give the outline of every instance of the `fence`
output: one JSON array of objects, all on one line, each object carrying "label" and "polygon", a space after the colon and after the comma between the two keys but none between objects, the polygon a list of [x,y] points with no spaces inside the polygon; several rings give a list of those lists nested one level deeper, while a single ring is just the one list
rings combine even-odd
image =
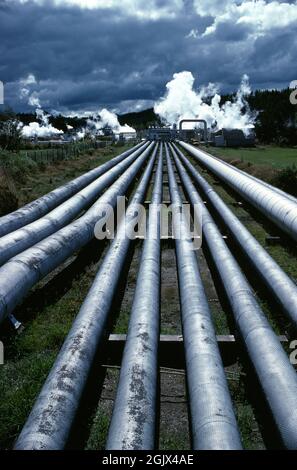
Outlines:
[{"label": "fence", "polygon": [[77,144],[60,144],[60,147],[48,148],[44,149],[28,150],[24,150],[20,152],[23,156],[28,157],[38,163],[49,163],[57,161],[67,160],[72,159],[78,157],[81,153],[90,151],[99,148],[104,147],[108,144],[105,142],[90,142],[86,143],[85,142]]}]

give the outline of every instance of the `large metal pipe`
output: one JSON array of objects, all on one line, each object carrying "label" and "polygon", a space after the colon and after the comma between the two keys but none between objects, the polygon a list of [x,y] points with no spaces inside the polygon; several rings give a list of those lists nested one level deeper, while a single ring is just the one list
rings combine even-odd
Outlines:
[{"label": "large metal pipe", "polygon": [[0,238],[0,267],[14,256],[37,243],[57,231],[70,222],[89,206],[98,198],[100,193],[114,182],[142,152],[148,145],[149,145],[147,142],[146,145],[138,149],[129,156],[124,158],[123,160],[83,189],[63,203],[41,218],[23,227]]},{"label": "large metal pipe", "polygon": [[292,238],[297,242],[297,204],[292,200],[244,174],[237,171],[232,167],[217,159],[209,155],[202,152],[191,145],[179,140],[179,144],[200,162],[226,183],[246,200],[273,222],[282,230],[288,234]]},{"label": "large metal pipe", "polygon": [[162,199],[162,186],[163,146],[161,142],[159,159],[149,213],[146,233],[138,276],[122,363],[120,377],[108,437],[106,448],[110,450],[150,450],[155,448],[157,395],[158,381],[158,350],[160,327],[160,269],[161,259],[160,240],[161,220],[160,211]]},{"label": "large metal pipe", "polygon": [[65,447],[94,358],[99,344],[103,338],[108,316],[128,253],[132,240],[126,235],[127,225],[132,222],[138,209],[138,205],[142,203],[145,197],[155,159],[157,147],[154,152],[145,171],[132,201],[127,210],[126,216],[118,228],[117,235],[103,261],[91,288],[69,333],[50,373],[38,397],[27,421],[15,445],[15,449],[22,450],[59,450]]},{"label": "large metal pipe", "polygon": [[144,145],[141,143],[118,156],[73,180],[43,196],[38,199],[11,213],[0,218],[0,237],[1,237],[26,225],[41,217],[65,201],[97,178],[103,174]]},{"label": "large metal pipe", "polygon": [[276,187],[250,174],[223,160],[205,151],[200,148],[199,150],[201,153],[213,158],[223,163],[231,168],[236,171],[256,181],[278,193],[287,198],[297,203],[297,198],[292,195],[285,192],[279,188]]},{"label": "large metal pipe", "polygon": [[54,234],[48,237],[22,253],[9,260],[5,265],[0,268],[0,323],[9,315],[20,302],[31,288],[40,280],[56,268],[70,256],[89,242],[94,236],[94,230],[95,226],[98,221],[100,212],[108,205],[115,208],[118,196],[123,196],[140,170],[148,156],[151,152],[154,145],[152,142],[128,169],[124,173],[98,200],[83,216],[71,223]]},{"label": "large metal pipe", "polygon": [[281,268],[269,254],[252,235],[228,207],[205,179],[199,173],[180,150],[174,145],[175,150],[184,165],[197,185],[202,189],[206,197],[216,211],[217,214],[221,219],[243,252],[247,257],[253,267],[269,289],[271,293],[292,322],[297,328],[297,286],[293,281]]},{"label": "large metal pipe", "polygon": [[182,200],[169,155],[167,150],[167,163],[170,195],[172,204],[182,213],[176,221],[181,225],[177,231],[181,236],[175,240],[182,322],[185,351],[186,365],[193,444],[195,450],[233,450],[242,448],[240,437],[232,404],[223,365],[218,346],[214,327],[209,307],[202,282],[196,256],[189,231],[189,226],[182,211]]},{"label": "large metal pipe", "polygon": [[274,332],[255,298],[254,293],[222,237],[220,232],[198,194],[196,189],[176,153],[173,152],[175,163],[186,192],[194,208],[198,207],[202,212],[203,241],[207,244],[233,313],[235,321],[264,393],[267,402],[284,445],[287,449],[297,449],[297,410],[296,405],[297,383],[297,376],[295,371],[284,351],[277,336]]}]

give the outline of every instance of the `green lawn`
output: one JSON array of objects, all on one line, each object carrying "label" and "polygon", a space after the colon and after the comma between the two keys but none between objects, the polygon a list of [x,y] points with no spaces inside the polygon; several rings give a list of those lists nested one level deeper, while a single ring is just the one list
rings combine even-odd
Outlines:
[{"label": "green lawn", "polygon": [[250,162],[253,164],[266,165],[271,165],[275,168],[280,168],[280,169],[295,165],[297,166],[297,148],[288,148],[269,146],[262,146],[259,147],[247,149],[239,148],[238,149],[232,148],[209,148],[208,151],[213,154],[229,161],[238,159],[243,161]]}]

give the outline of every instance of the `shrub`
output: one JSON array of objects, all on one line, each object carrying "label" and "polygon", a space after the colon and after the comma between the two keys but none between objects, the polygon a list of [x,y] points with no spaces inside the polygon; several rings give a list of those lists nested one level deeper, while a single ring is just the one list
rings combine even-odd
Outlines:
[{"label": "shrub", "polygon": [[282,170],[277,174],[273,180],[272,184],[276,186],[286,192],[293,195],[293,196],[297,197],[297,168],[294,164],[293,166]]},{"label": "shrub", "polygon": [[21,154],[6,151],[0,149],[0,167],[4,168],[5,170],[12,179],[22,183],[26,180],[26,176],[33,172],[37,169],[37,164],[32,160],[28,157]]}]

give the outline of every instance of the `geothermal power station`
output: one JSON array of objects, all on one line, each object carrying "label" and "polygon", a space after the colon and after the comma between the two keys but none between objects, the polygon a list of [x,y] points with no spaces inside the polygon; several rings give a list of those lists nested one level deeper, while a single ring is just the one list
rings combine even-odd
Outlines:
[{"label": "geothermal power station", "polygon": [[[280,336],[275,333],[249,279],[263,284],[275,303],[282,324],[290,324],[293,329],[297,326],[297,286],[217,193],[222,184],[230,193],[236,204],[249,208],[251,214],[273,227],[278,238],[284,237],[294,244],[297,239],[297,199],[212,155],[212,149],[190,144],[181,122],[180,128],[148,128],[142,141],[123,153],[27,205],[0,218],[0,319],[2,327],[9,321],[20,330],[21,323],[14,313],[38,283],[62,269],[91,242],[101,256],[99,269],[66,337],[61,349],[23,427],[15,442],[15,449],[36,449],[51,450],[68,448],[73,432],[82,433],[84,418],[79,409],[87,390],[94,401],[101,398],[97,387],[89,388],[90,378],[99,367],[116,368],[119,372],[106,441],[106,449],[155,449],[160,417],[160,366],[163,372],[173,367],[186,373],[188,416],[193,449],[242,449],[243,442],[232,398],[227,383],[226,369],[242,355],[246,356],[253,371],[251,387],[257,383],[281,445],[288,449],[297,449],[297,376],[285,350],[288,339],[284,331]],[[232,334],[217,336],[211,312],[211,299],[201,275],[201,249],[194,248],[194,238],[182,208],[186,204],[191,206],[191,215],[201,221],[200,244],[206,252],[211,276],[220,287],[218,291],[228,305]],[[160,334],[163,320],[161,311],[165,301],[162,288],[165,250],[173,260],[173,273],[179,284],[175,294],[178,299],[182,335]],[[112,334],[111,321],[121,288],[125,291],[130,255],[136,248],[139,254],[126,334]],[[120,195],[128,201],[126,212],[116,225],[114,239],[95,241],[96,225],[103,206],[115,209]],[[146,236],[127,236],[127,230],[139,209],[139,204],[145,208]],[[177,208],[167,237],[162,234],[160,206]],[[199,139],[206,144],[210,135],[203,121]],[[205,178],[206,173],[215,177],[215,186],[210,185]],[[271,424],[263,419],[260,424],[269,431]],[[182,236],[175,236],[175,224],[179,226]]]}]

